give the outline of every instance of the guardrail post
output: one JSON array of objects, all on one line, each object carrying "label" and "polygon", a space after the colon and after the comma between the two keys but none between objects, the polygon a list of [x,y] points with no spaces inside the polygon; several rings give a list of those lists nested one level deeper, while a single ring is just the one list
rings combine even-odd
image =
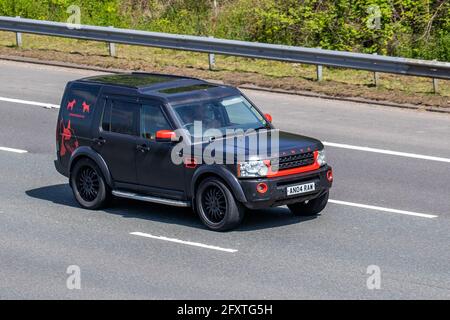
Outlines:
[{"label": "guardrail post", "polygon": [[433,83],[433,92],[436,94],[440,93],[439,92],[439,84],[438,86],[439,82],[438,79],[434,78],[432,79]]},{"label": "guardrail post", "polygon": [[317,81],[320,82],[323,80],[323,66],[321,65],[317,65],[316,68]]},{"label": "guardrail post", "polygon": [[[109,49],[109,53],[111,57],[116,57],[116,48],[115,43],[110,42],[108,43]],[[115,28],[112,26],[110,26],[110,28]]]},{"label": "guardrail post", "polygon": [[[16,32],[16,43],[17,47],[22,47],[22,33],[18,32]],[[17,16],[15,17],[20,19],[20,16]]]},{"label": "guardrail post", "polygon": [[[215,59],[215,55],[214,53],[210,53],[208,54],[209,62],[209,70],[212,71],[215,69],[215,65],[216,61]],[[211,38],[215,38],[212,36],[208,37]]]},{"label": "guardrail post", "polygon": [[[438,94],[439,92],[439,82],[437,78],[433,78],[432,80],[433,84],[433,90],[434,94]],[[435,58],[433,61],[437,61]]]},{"label": "guardrail post", "polygon": [[[374,86],[377,87],[378,87],[379,83],[379,74],[378,72],[374,72],[373,75]],[[375,55],[377,55],[377,53],[372,53]]]}]

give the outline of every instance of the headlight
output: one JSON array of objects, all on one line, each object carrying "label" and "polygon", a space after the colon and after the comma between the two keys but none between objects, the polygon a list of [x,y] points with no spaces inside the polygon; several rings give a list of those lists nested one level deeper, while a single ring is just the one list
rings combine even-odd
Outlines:
[{"label": "headlight", "polygon": [[268,164],[267,164],[262,160],[252,160],[254,161],[249,161],[238,163],[238,176],[241,177],[262,177],[267,176],[269,168],[268,169]]},{"label": "headlight", "polygon": [[326,160],[325,150],[323,149],[319,151],[318,152],[317,163],[321,166],[325,165],[327,163]]}]

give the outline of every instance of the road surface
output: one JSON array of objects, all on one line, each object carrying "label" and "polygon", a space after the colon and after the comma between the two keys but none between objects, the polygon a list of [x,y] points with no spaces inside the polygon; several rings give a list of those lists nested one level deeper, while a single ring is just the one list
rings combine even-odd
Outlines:
[{"label": "road surface", "polygon": [[[247,215],[241,227],[227,234],[208,231],[190,210],[124,200],[116,201],[109,209],[98,211],[81,210],[75,201],[65,178],[54,170],[57,109],[47,109],[40,104],[58,105],[67,81],[95,74],[97,72],[0,61],[0,299],[7,299],[363,299],[450,299],[450,116],[369,105],[255,91],[244,92],[264,110],[272,114],[275,126],[285,130],[316,137],[326,142],[328,160],[334,169],[335,182],[331,194],[331,201],[320,217],[306,219],[292,216],[286,208],[256,211]],[[81,273],[81,289],[68,290],[68,266],[79,266]],[[381,288],[370,290],[367,285],[369,265],[380,269]]]}]

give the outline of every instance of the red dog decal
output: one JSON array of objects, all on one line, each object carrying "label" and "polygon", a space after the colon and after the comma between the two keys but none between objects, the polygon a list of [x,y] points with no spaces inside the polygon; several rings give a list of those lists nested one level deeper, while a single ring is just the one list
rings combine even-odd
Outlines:
[{"label": "red dog decal", "polygon": [[88,114],[90,111],[90,105],[86,104],[86,102],[83,102],[82,106],[83,110],[83,113],[87,112]]},{"label": "red dog decal", "polygon": [[68,103],[67,108],[67,110],[71,110],[72,111],[76,103],[76,100],[75,99],[73,100],[72,101]]}]

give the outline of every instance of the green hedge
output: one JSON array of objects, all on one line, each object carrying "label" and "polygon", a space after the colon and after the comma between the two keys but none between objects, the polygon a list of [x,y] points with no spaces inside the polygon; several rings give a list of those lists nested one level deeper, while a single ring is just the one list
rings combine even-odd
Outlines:
[{"label": "green hedge", "polygon": [[[210,35],[224,38],[294,45],[360,52],[385,54],[445,61],[450,61],[450,0],[245,0],[217,0],[218,8],[214,9],[212,0],[45,0],[0,0],[0,15],[16,16],[57,21],[65,21],[69,15],[65,10],[71,5],[79,5],[82,13],[81,22],[87,24],[122,27],[183,34]],[[378,27],[372,28],[370,13],[381,15]]]}]

